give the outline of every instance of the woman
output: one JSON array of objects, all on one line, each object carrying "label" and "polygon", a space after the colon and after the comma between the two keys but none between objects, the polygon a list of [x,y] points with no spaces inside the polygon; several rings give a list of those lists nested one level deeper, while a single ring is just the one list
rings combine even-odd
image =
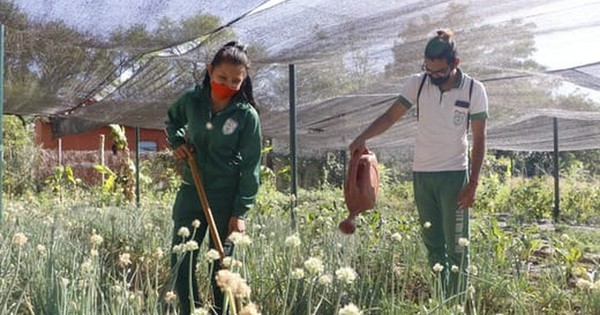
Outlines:
[{"label": "woman", "polygon": [[[252,83],[248,73],[250,64],[245,47],[235,42],[230,42],[218,50],[207,69],[203,83],[186,93],[169,109],[166,130],[175,158],[186,161],[192,156],[201,173],[203,183],[224,250],[226,255],[232,255],[233,244],[225,239],[233,232],[244,232],[245,228],[244,218],[248,210],[253,206],[259,185],[259,170],[261,151],[261,128],[252,89]],[[190,170],[186,167],[173,209],[174,228],[172,246],[186,242],[192,237],[200,245],[208,228]],[[179,262],[176,254],[172,254],[171,261],[175,274],[175,288],[180,302],[181,314],[189,314],[199,305],[197,280],[195,274],[198,250],[194,250],[190,260],[189,251]],[[215,282],[215,275],[219,268],[213,268],[212,285],[215,302],[215,310],[218,315],[223,305],[223,296]],[[200,226],[189,236],[181,236],[179,232],[182,227],[187,227],[190,231],[194,231],[193,220],[200,220]],[[214,248],[212,240],[209,247]]]}]

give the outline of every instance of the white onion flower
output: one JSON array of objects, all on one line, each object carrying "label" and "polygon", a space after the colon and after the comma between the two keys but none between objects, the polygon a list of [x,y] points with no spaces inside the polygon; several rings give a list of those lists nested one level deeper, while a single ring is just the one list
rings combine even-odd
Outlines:
[{"label": "white onion flower", "polygon": [[292,271],[291,275],[293,279],[297,279],[298,280],[303,278],[304,276],[304,270],[301,268],[296,268],[296,269]]},{"label": "white onion flower", "polygon": [[361,315],[363,314],[357,306],[352,303],[350,303],[348,304],[339,310],[338,315]]},{"label": "white onion flower", "polygon": [[391,238],[397,242],[401,242],[402,240],[402,236],[401,234],[396,232],[397,233],[392,234],[391,237]]},{"label": "white onion flower", "polygon": [[190,236],[190,232],[188,228],[186,227],[181,227],[178,231],[178,235],[184,238],[186,238]]},{"label": "white onion flower", "polygon": [[119,265],[123,267],[128,266],[132,264],[131,257],[129,253],[124,253],[120,255],[119,256]]},{"label": "white onion flower", "polygon": [[322,273],[324,270],[324,266],[323,262],[318,258],[312,257],[310,258],[304,262],[304,267],[308,272],[309,273],[315,275]]},{"label": "white onion flower", "polygon": [[183,247],[184,247],[184,251],[193,251],[198,249],[199,247],[198,243],[196,241],[192,240],[191,240],[187,242],[186,242]]},{"label": "white onion flower", "polygon": [[175,300],[177,296],[173,291],[169,291],[165,294],[165,298],[164,298],[166,303],[170,304],[174,303]]},{"label": "white onion flower", "polygon": [[164,253],[162,249],[163,248],[158,247],[158,249],[157,247],[154,253],[154,257],[159,259],[163,257]]},{"label": "white onion flower", "polygon": [[95,233],[93,233],[90,237],[90,242],[92,245],[93,246],[98,246],[103,243],[103,237]]},{"label": "white onion flower", "polygon": [[28,240],[27,236],[23,233],[19,232],[14,235],[12,239],[13,244],[19,247],[21,247],[25,245],[26,244]]},{"label": "white onion flower", "polygon": [[467,271],[470,275],[475,276],[479,275],[478,274],[478,270],[477,266],[473,265],[470,265],[467,269]]},{"label": "white onion flower", "polygon": [[286,238],[285,243],[286,247],[291,247],[295,248],[300,246],[301,245],[301,241],[298,235],[293,235]]},{"label": "white onion flower", "polygon": [[240,310],[239,315],[258,315],[262,314],[258,311],[258,309],[257,305],[253,303],[249,303]]},{"label": "white onion flower", "polygon": [[46,254],[46,247],[44,245],[40,244],[39,243],[36,247],[37,252],[43,255],[44,254]]},{"label": "white onion flower", "polygon": [[205,308],[196,308],[192,313],[192,315],[206,315],[210,314],[209,311]]},{"label": "white onion flower", "polygon": [[319,277],[318,282],[320,284],[324,286],[328,286],[332,284],[333,281],[332,276],[328,275],[323,275]]},{"label": "white onion flower", "polygon": [[356,280],[357,276],[357,275],[354,269],[350,267],[344,267],[340,268],[335,272],[337,279],[341,281],[346,284],[351,284]]},{"label": "white onion flower", "polygon": [[576,286],[580,289],[585,290],[583,291],[591,290],[594,285],[592,282],[584,279],[578,279],[576,283]]},{"label": "white onion flower", "polygon": [[212,249],[212,247],[205,255],[207,261],[212,262],[216,260],[220,259],[220,255],[218,251],[216,249]]}]

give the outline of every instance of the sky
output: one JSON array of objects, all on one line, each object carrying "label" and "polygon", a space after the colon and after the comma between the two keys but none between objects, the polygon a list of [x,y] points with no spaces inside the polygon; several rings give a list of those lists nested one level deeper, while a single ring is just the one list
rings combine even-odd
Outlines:
[{"label": "sky", "polygon": [[[511,12],[506,15],[494,15],[493,11],[490,18],[484,21],[488,23],[495,23],[521,17],[527,22],[536,23],[536,51],[533,56],[534,60],[551,70],[568,68],[600,61],[600,0],[553,0],[551,4],[542,0],[530,0],[536,5]],[[116,24],[128,25],[138,22],[156,21],[156,15],[168,16],[174,19],[182,18],[201,12],[221,12],[222,21],[229,21],[237,17],[236,14],[254,9],[253,13],[257,13],[287,1],[303,1],[301,0],[269,0],[263,5],[256,7],[265,0],[250,0],[240,1],[235,11],[227,7],[232,2],[222,1],[153,0],[12,0],[30,16],[40,16],[46,19],[60,19],[68,16],[67,22],[74,23],[91,32],[96,32],[109,29]],[[565,92],[579,91],[600,102],[600,92],[590,90],[567,84],[564,88]],[[150,29],[157,25],[147,25]],[[390,45],[393,43],[382,43],[382,45]],[[512,2],[507,0],[508,5]]]},{"label": "sky", "polygon": [[[516,17],[521,17],[536,24],[539,33],[536,37],[536,52],[533,59],[552,69],[561,69],[598,61],[600,48],[600,16],[600,0],[559,0],[548,4],[536,5],[534,10],[528,9],[513,12],[508,16],[495,16],[490,22],[506,20]],[[68,16],[71,23],[76,23],[91,31],[104,30],[114,26],[115,22],[126,24],[135,22],[156,20],[156,12],[176,19],[202,11],[207,12],[219,12],[223,14],[222,20],[227,21],[236,17],[227,13],[233,11],[224,6],[232,3],[213,1],[159,0],[69,0],[17,0],[15,1],[27,14],[56,18]],[[271,0],[255,11],[266,10],[287,0]],[[250,10],[261,0],[239,2],[245,4],[247,8],[236,8],[234,15],[245,9]],[[111,18],[97,18],[105,16]],[[84,5],[87,9],[81,10]]]},{"label": "sky", "polygon": [[[41,17],[45,19],[60,19],[67,17],[66,21],[72,24],[77,24],[84,29],[94,32],[114,28],[115,24],[121,24],[125,26],[136,23],[144,23],[150,28],[156,27],[152,23],[157,21],[157,16],[167,16],[173,19],[183,18],[203,12],[219,12],[222,21],[228,21],[236,18],[239,12],[248,11],[255,13],[268,9],[287,0],[241,0],[234,11],[226,7],[232,3],[228,1],[206,1],[198,0],[194,1],[180,0],[12,0],[22,9],[30,15]],[[262,6],[258,4],[265,2]]]},{"label": "sky", "polygon": [[561,69],[581,65],[588,64],[600,61],[600,26],[596,26],[571,31],[560,32],[547,35],[540,35],[536,37],[536,48],[539,50],[534,54],[534,58],[540,63],[553,69]]},{"label": "sky", "polygon": [[[534,55],[534,59],[539,63],[553,69],[564,69],[580,65],[594,63],[600,61],[600,26],[596,26],[576,31],[556,33],[549,36],[539,36],[535,39],[538,50]],[[560,92],[567,95],[576,92],[586,95],[587,97],[600,104],[600,91],[597,91],[585,88],[567,82],[562,85]],[[571,49],[576,46],[578,49]],[[568,52],[564,51],[568,48]]]},{"label": "sky", "polygon": [[534,10],[529,8],[513,12],[508,16],[497,16],[489,22],[493,22],[518,17],[522,18],[527,22],[532,22],[536,24],[536,34],[535,38],[537,51],[534,55],[534,59],[539,63],[552,69],[562,69],[599,61],[600,41],[597,41],[600,37],[600,0],[563,0],[549,4],[536,6]]}]

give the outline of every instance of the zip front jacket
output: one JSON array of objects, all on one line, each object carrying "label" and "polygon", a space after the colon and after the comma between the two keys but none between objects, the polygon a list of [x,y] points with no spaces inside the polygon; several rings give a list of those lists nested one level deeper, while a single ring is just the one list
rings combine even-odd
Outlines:
[{"label": "zip front jacket", "polygon": [[[207,195],[216,194],[223,192],[233,192],[235,197],[232,201],[233,216],[243,218],[247,212],[254,204],[259,184],[261,148],[261,128],[257,111],[246,101],[236,94],[227,107],[216,113],[211,112],[210,87],[198,86],[188,91],[173,104],[169,110],[166,125],[166,131],[168,139],[173,149],[187,142],[191,147],[202,176],[202,182]],[[184,184],[194,185],[193,178],[187,163],[183,176]]]}]

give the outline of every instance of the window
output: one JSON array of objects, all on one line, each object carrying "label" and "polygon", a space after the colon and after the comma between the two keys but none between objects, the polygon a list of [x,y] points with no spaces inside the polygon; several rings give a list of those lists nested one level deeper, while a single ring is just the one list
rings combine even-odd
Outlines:
[{"label": "window", "polygon": [[157,152],[157,142],[153,141],[140,141],[139,145],[140,149],[140,154],[144,153]]}]

